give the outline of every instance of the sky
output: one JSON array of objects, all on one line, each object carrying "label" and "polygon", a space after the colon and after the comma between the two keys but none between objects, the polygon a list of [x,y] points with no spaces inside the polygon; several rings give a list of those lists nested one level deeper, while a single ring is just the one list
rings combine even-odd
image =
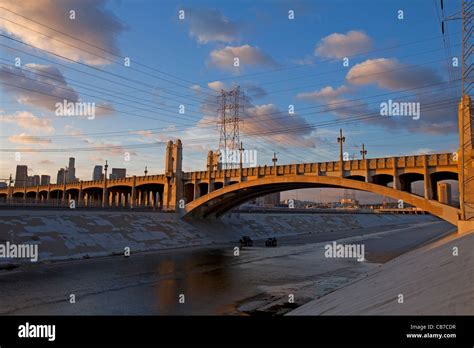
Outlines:
[{"label": "sky", "polygon": [[[150,174],[163,173],[166,141],[181,139],[184,147],[183,171],[204,170],[208,151],[219,147],[217,96],[221,89],[229,90],[239,85],[244,97],[240,111],[240,137],[245,149],[257,151],[259,165],[271,165],[274,152],[280,164],[338,160],[337,138],[341,127],[346,139],[344,150],[350,158],[359,159],[361,146],[365,145],[368,158],[457,151],[458,144],[456,104],[460,98],[460,22],[450,21],[442,38],[440,18],[459,11],[460,2],[450,1],[442,12],[438,2],[427,0],[402,1],[398,0],[246,1],[56,0],[0,0],[0,180],[14,174],[16,164],[28,164],[29,175],[50,174],[54,182],[58,169],[67,165],[69,156],[76,157],[76,177],[90,181],[94,165],[108,162],[111,167],[126,167],[128,175],[142,175],[146,165]],[[419,103],[420,116],[385,116],[380,114],[381,104],[390,101]],[[58,114],[58,103],[65,101],[95,105],[95,116]],[[316,190],[307,195],[299,194],[300,199],[311,198]]]}]

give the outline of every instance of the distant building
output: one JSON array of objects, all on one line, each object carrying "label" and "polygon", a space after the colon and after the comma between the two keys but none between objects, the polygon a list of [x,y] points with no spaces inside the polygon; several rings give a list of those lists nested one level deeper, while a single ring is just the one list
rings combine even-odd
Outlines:
[{"label": "distant building", "polygon": [[92,180],[99,180],[103,179],[103,173],[102,175],[103,167],[100,165],[96,165],[94,168],[92,176]]},{"label": "distant building", "polygon": [[348,207],[355,208],[359,207],[359,202],[358,200],[353,198],[348,198],[346,197],[341,199],[340,204],[343,207]]},{"label": "distant building", "polygon": [[274,207],[280,204],[280,192],[275,192],[277,193],[274,193],[259,197],[256,200],[256,205],[262,207]]},{"label": "distant building", "polygon": [[40,184],[40,177],[39,175],[36,175],[32,176],[28,176],[27,181],[27,186],[36,186]]},{"label": "distant building", "polygon": [[109,176],[109,179],[116,179],[125,178],[126,176],[126,169],[124,168],[112,168],[112,171]]},{"label": "distant building", "polygon": [[50,183],[50,176],[48,175],[41,175],[40,184],[43,185],[49,185]]},{"label": "distant building", "polygon": [[14,186],[17,187],[23,187],[27,185],[28,173],[28,167],[25,165],[17,165],[16,169],[15,182]]},{"label": "distant building", "polygon": [[66,170],[64,168],[60,168],[62,169],[58,170],[56,183],[59,184],[64,184],[65,182],[66,174]]},{"label": "distant building", "polygon": [[72,182],[76,181],[75,172],[75,159],[74,157],[70,157],[69,159],[69,163],[67,173],[67,182]]}]

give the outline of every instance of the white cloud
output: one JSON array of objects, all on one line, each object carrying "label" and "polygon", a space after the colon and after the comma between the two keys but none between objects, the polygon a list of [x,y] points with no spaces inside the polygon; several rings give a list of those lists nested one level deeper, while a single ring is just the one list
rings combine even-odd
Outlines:
[{"label": "white cloud", "polygon": [[268,55],[259,48],[248,45],[237,46],[239,47],[227,46],[225,48],[214,50],[210,53],[210,61],[212,65],[222,69],[231,70],[236,70],[234,63],[235,58],[239,58],[239,68],[244,69],[248,66],[271,66],[275,67],[279,65]]},{"label": "white cloud", "polygon": [[[10,0],[0,0],[1,5],[25,17],[29,18],[96,46],[101,47],[114,54],[119,54],[117,43],[117,37],[125,28],[116,16],[106,8],[107,0],[90,0],[86,1],[80,0],[57,1],[43,0],[26,1]],[[111,64],[107,59],[117,58],[95,47],[86,45],[47,27],[33,22],[7,11],[2,11],[2,17],[9,19],[0,21],[0,28],[5,31],[8,35],[12,35],[29,44],[76,61],[80,61],[94,65]],[[75,10],[75,19],[70,19],[70,10]],[[83,48],[91,53],[86,52],[70,45]],[[55,40],[47,37],[48,36],[59,40]],[[20,24],[16,26],[13,22]],[[29,31],[26,27],[33,29]]]},{"label": "white cloud", "polygon": [[335,33],[325,37],[318,43],[315,49],[315,55],[327,58],[342,58],[365,52],[371,49],[373,43],[371,38],[363,32],[352,30],[345,34]]},{"label": "white cloud", "polygon": [[60,71],[56,68],[51,66],[34,64],[26,64],[26,68],[30,68],[33,70],[19,69],[11,66],[2,66],[0,69],[0,81],[14,86],[4,85],[2,86],[5,91],[15,97],[18,102],[24,104],[28,104],[36,107],[40,107],[51,111],[55,110],[55,104],[64,100],[75,102],[78,100],[78,95],[74,89],[68,85]]},{"label": "white cloud", "polygon": [[14,135],[10,136],[8,139],[10,142],[18,144],[29,144],[46,145],[50,143],[51,143],[51,139],[44,138],[36,136],[25,134],[27,133],[20,133],[22,134]]},{"label": "white cloud", "polygon": [[215,91],[220,91],[221,89],[225,89],[226,87],[224,83],[220,81],[214,81],[209,83],[208,82],[208,87],[214,90]]},{"label": "white cloud", "polygon": [[243,134],[259,135],[259,137],[274,143],[298,147],[314,147],[314,140],[310,136],[312,131],[311,127],[304,118],[296,114],[291,115],[286,111],[281,111],[273,104],[263,104],[250,107],[246,109],[245,117],[240,129]]},{"label": "white cloud", "polygon": [[17,126],[21,128],[30,130],[34,130],[46,133],[50,133],[54,132],[54,128],[51,123],[50,119],[43,119],[34,115],[30,112],[26,111],[18,111],[11,115],[5,115],[0,118],[0,122],[13,123],[17,125]]},{"label": "white cloud", "polygon": [[190,35],[195,38],[200,44],[206,44],[213,41],[215,42],[230,43],[236,41],[238,37],[238,33],[239,29],[237,24],[226,18],[219,10],[211,9],[184,8],[186,21],[184,22],[189,23],[190,29]]},{"label": "white cloud", "polygon": [[380,58],[376,59],[369,59],[352,67],[347,74],[346,78],[349,83],[356,85],[362,85],[375,84],[382,88],[394,90],[407,89],[414,88],[437,83],[442,81],[441,77],[431,68],[416,66],[412,66],[401,63],[396,59],[392,58]]},{"label": "white cloud", "polygon": [[348,92],[348,87],[343,85],[335,89],[332,86],[328,86],[316,91],[299,93],[297,96],[298,99],[307,100],[328,100],[336,98]]}]

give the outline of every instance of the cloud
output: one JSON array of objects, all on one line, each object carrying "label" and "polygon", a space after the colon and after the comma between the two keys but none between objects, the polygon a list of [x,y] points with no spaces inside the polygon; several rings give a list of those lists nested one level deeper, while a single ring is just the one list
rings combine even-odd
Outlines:
[{"label": "cloud", "polygon": [[64,128],[67,134],[71,136],[77,136],[82,135],[82,131],[79,129],[77,129],[70,125],[65,125]]},{"label": "cloud", "polygon": [[346,79],[350,83],[356,85],[362,85],[375,84],[382,88],[393,90],[408,89],[438,83],[442,81],[442,79],[437,72],[432,69],[427,67],[413,66],[401,63],[397,59],[391,58],[380,58],[376,59],[369,59],[352,67],[347,74]]},{"label": "cloud", "polygon": [[92,155],[88,157],[94,162],[97,163],[101,163],[106,162],[104,161],[106,160],[101,157],[96,155]]},{"label": "cloud", "polygon": [[302,58],[298,58],[290,59],[290,62],[297,65],[310,65],[314,64],[315,57],[307,55],[306,56]]},{"label": "cloud", "polygon": [[195,85],[190,86],[190,90],[191,89],[194,91],[199,93],[200,91],[201,93],[201,86],[197,84],[193,84]]},{"label": "cloud", "polygon": [[335,88],[328,86],[312,92],[304,92],[297,95],[298,99],[314,102],[321,103],[321,111],[329,112],[340,118],[357,115],[363,115],[371,112],[366,102],[349,100],[344,97],[346,95],[353,92],[352,89],[344,85],[337,88]]},{"label": "cloud", "polygon": [[255,47],[248,45],[237,46],[239,47],[231,46],[226,46],[225,48],[213,50],[210,54],[210,61],[213,66],[227,70],[234,70],[238,69],[234,65],[234,59],[239,58],[239,70],[248,66],[267,66],[276,67],[279,65],[270,56],[257,47]]},{"label": "cloud", "polygon": [[316,91],[297,94],[297,98],[317,103],[321,103],[321,110],[333,114],[338,119],[345,119],[349,117],[365,116],[369,116],[370,118],[360,120],[359,122],[392,130],[396,129],[405,130],[414,133],[445,134],[449,134],[457,132],[457,121],[455,105],[449,103],[450,97],[450,93],[445,91],[427,93],[423,90],[423,94],[414,92],[410,97],[402,97],[395,95],[386,97],[385,103],[388,99],[392,99],[392,101],[420,103],[420,120],[414,120],[410,117],[386,117],[380,115],[380,107],[381,99],[372,100],[371,105],[365,101],[361,100],[351,100],[346,98],[346,95],[355,91],[345,86],[341,86],[337,88],[328,86]]},{"label": "cloud", "polygon": [[[2,11],[2,17],[8,19],[0,21],[0,26],[8,35],[12,35],[29,44],[76,61],[80,61],[92,65],[100,65],[111,64],[107,59],[117,58],[97,48],[101,47],[114,54],[121,54],[117,44],[117,38],[123,31],[125,27],[114,14],[105,8],[107,0],[90,0],[86,1],[80,0],[58,1],[42,0],[28,1],[27,6],[23,1],[11,0],[0,0],[1,5],[25,17],[46,25],[57,30],[53,30],[7,11]],[[91,46],[62,34],[58,31],[82,40],[97,47]],[[70,10],[75,11],[75,19],[70,19]],[[70,46],[71,45],[83,48],[83,50]],[[17,25],[11,22],[15,22],[23,26]],[[46,36],[39,34],[43,32]],[[33,29],[30,30],[21,26]],[[52,39],[47,36],[57,39]]]},{"label": "cloud", "polygon": [[51,66],[34,64],[26,64],[26,67],[34,69],[34,72],[3,65],[0,69],[0,81],[14,86],[3,85],[4,90],[16,98],[17,102],[43,108],[51,111],[55,110],[55,104],[64,100],[75,102],[78,100],[78,95],[74,89],[67,84],[61,72],[56,68]]},{"label": "cloud", "polygon": [[271,142],[299,147],[314,147],[314,139],[311,139],[312,128],[305,119],[296,114],[290,115],[286,111],[282,112],[273,104],[263,104],[246,108],[244,120],[239,129],[243,135],[247,134],[252,135],[259,135],[259,137]]},{"label": "cloud", "polygon": [[32,130],[36,130],[45,133],[50,133],[54,132],[54,128],[51,123],[50,119],[43,119],[36,116],[30,112],[26,111],[18,111],[12,115],[5,115],[0,118],[0,122],[13,123],[19,127],[25,129]]},{"label": "cloud", "polygon": [[224,83],[220,81],[214,81],[209,83],[208,82],[208,87],[214,90],[215,91],[220,91],[221,89],[225,89],[226,87]]},{"label": "cloud", "polygon": [[[256,98],[254,99],[262,98],[267,96],[267,92],[261,87],[252,83],[247,83],[240,86],[241,91],[244,93],[245,98],[250,99]],[[232,82],[231,84],[227,84],[221,81],[214,81],[209,83],[208,82],[208,87],[214,91],[219,92],[222,90],[230,90],[236,87],[238,83]],[[207,104],[215,105],[215,96],[205,102],[209,103]]]},{"label": "cloud", "polygon": [[348,87],[343,85],[335,89],[331,86],[328,86],[316,91],[299,93],[297,96],[298,99],[307,100],[329,100],[337,98],[344,94],[348,92]]},{"label": "cloud", "polygon": [[18,144],[30,144],[45,145],[51,143],[51,139],[44,138],[36,136],[29,135],[25,133],[20,133],[22,134],[14,135],[10,136],[8,139],[10,142]]},{"label": "cloud", "polygon": [[243,88],[245,92],[248,97],[257,99],[262,98],[268,95],[266,91],[266,90],[259,86],[255,85],[246,85],[248,86],[243,86]]},{"label": "cloud", "polygon": [[95,104],[95,112],[96,116],[105,116],[113,114],[115,111],[115,109],[113,105],[107,102],[103,102]]},{"label": "cloud", "polygon": [[53,161],[49,160],[45,159],[47,160],[42,160],[38,162],[39,164],[44,165],[54,165],[55,163]]},{"label": "cloud", "polygon": [[371,49],[373,44],[372,39],[362,31],[351,30],[345,34],[335,33],[325,37],[317,44],[314,53],[317,56],[328,58],[342,58],[365,52]]},{"label": "cloud", "polygon": [[142,137],[147,138],[149,139],[154,137],[156,135],[150,130],[141,130],[133,132],[135,134],[141,135]]},{"label": "cloud", "polygon": [[190,31],[190,36],[194,37],[200,44],[206,44],[213,41],[215,42],[230,43],[236,41],[238,37],[239,28],[237,24],[229,20],[217,9],[205,9],[190,8],[184,9],[185,13],[185,22],[189,23]]}]

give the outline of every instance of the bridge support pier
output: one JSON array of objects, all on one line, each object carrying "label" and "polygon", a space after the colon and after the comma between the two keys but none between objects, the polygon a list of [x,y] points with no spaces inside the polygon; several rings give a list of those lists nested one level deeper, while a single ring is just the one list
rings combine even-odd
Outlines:
[{"label": "bridge support pier", "polygon": [[369,182],[368,183],[372,181],[370,175],[370,171],[368,159],[364,159],[365,176],[365,182]]},{"label": "bridge support pier", "polygon": [[182,145],[181,140],[178,139],[174,145],[172,141],[168,142],[166,153],[165,173],[167,181],[164,187],[163,196],[163,210],[170,211],[177,211],[179,201],[184,198],[183,192],[184,192],[183,184],[182,163]]},{"label": "bridge support pier", "polygon": [[467,95],[463,95],[462,99],[459,105],[458,116],[460,137],[460,148],[458,152],[459,193],[460,197],[460,203],[461,213],[459,214],[458,229],[458,233],[465,233],[474,231],[474,158],[473,145],[474,131],[472,127],[471,116],[472,111],[471,98]]},{"label": "bridge support pier", "polygon": [[130,208],[134,208],[136,205],[136,177],[134,174],[133,179],[132,187],[130,197]]},{"label": "bridge support pier", "polygon": [[393,186],[392,184],[393,189],[398,190],[400,190],[400,180],[398,176],[397,165],[397,158],[395,157],[392,158],[393,172],[392,174],[393,178]]},{"label": "bridge support pier", "polygon": [[195,180],[194,185],[194,193],[193,198],[194,196],[193,200],[194,200],[200,197],[200,190],[199,185]]},{"label": "bridge support pier", "polygon": [[428,156],[424,154],[423,159],[423,164],[424,168],[423,172],[424,178],[424,195],[425,199],[432,199],[433,194],[431,178],[428,168]]},{"label": "bridge support pier", "polygon": [[82,185],[82,180],[80,183],[78,195],[77,206],[79,207],[83,205],[84,198],[84,194],[82,189],[83,183]]}]

